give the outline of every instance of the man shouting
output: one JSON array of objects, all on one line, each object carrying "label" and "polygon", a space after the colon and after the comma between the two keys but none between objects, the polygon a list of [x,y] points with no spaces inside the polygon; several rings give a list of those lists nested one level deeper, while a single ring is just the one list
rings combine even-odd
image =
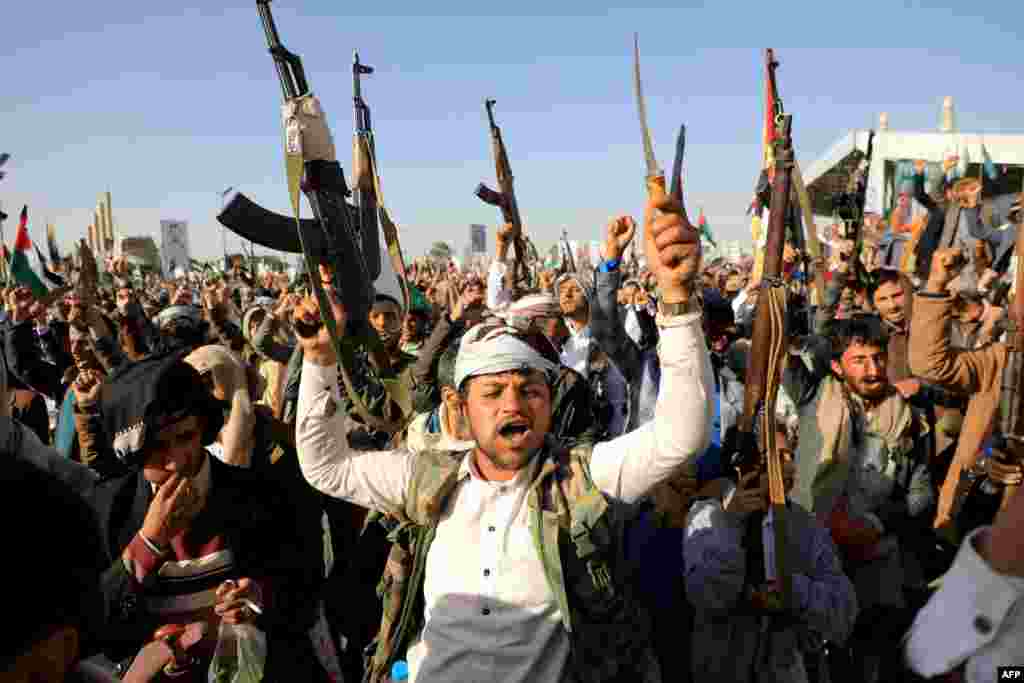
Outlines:
[{"label": "man shouting", "polygon": [[[685,466],[693,463],[709,442],[712,375],[694,289],[701,262],[698,236],[684,229],[677,204],[648,205],[645,220],[645,252],[660,285],[661,385],[654,420],[633,432],[593,447],[579,445],[569,450],[551,438],[551,386],[559,367],[559,357],[545,337],[487,320],[466,334],[459,348],[454,375],[462,412],[476,446],[468,452],[355,451],[349,448],[338,404],[336,358],[325,330],[301,340],[305,353],[297,425],[297,448],[304,476],[319,490],[409,521],[399,532],[385,571],[384,613],[369,680],[383,681],[395,660],[408,659],[411,681],[451,682],[490,679],[506,681],[656,681],[660,678],[649,648],[650,636],[629,591],[623,554],[624,508]],[[295,314],[307,319],[320,313],[311,301]],[[335,302],[333,314],[344,323],[345,311]]]}]

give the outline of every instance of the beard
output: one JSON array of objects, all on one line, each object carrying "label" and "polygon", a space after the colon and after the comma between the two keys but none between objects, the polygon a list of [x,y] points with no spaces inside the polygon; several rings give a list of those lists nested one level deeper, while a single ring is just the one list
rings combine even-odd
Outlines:
[{"label": "beard", "polygon": [[505,440],[500,433],[495,433],[492,439],[482,442],[472,428],[471,422],[467,420],[465,425],[466,431],[470,434],[477,445],[475,452],[483,456],[497,470],[508,472],[517,472],[527,465],[533,457],[540,449],[541,444],[535,445],[531,442],[536,440],[523,435],[521,447],[502,447],[495,443],[499,440]]},{"label": "beard", "polygon": [[847,385],[851,391],[862,398],[869,399],[877,399],[885,396],[890,386],[886,378],[883,376],[873,381],[863,378],[856,381],[847,380]]},{"label": "beard", "polygon": [[476,451],[484,456],[492,466],[496,469],[507,472],[517,472],[523,469],[533,457],[539,449],[507,450],[500,452],[495,449],[482,447],[478,444]]}]

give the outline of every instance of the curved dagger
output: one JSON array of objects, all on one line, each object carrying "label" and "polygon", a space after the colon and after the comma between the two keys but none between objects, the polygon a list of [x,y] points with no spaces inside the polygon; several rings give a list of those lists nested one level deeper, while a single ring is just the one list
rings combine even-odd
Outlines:
[{"label": "curved dagger", "polygon": [[663,177],[663,172],[659,167],[655,157],[647,120],[646,109],[642,88],[639,58],[638,33],[634,33],[634,82],[637,105],[648,178]]}]

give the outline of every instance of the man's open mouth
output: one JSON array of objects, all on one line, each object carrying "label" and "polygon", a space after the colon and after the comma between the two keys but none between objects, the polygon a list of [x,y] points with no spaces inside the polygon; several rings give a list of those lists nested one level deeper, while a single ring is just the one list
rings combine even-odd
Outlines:
[{"label": "man's open mouth", "polygon": [[524,422],[515,422],[502,425],[497,432],[503,437],[508,438],[513,438],[525,435],[529,430],[528,424]]}]

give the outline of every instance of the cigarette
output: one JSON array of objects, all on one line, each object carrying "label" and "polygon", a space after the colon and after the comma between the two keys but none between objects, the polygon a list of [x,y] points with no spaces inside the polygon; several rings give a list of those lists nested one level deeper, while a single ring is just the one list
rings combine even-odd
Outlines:
[{"label": "cigarette", "polygon": [[254,614],[258,615],[262,615],[264,611],[260,607],[250,600],[244,598],[243,604],[251,610]]}]

